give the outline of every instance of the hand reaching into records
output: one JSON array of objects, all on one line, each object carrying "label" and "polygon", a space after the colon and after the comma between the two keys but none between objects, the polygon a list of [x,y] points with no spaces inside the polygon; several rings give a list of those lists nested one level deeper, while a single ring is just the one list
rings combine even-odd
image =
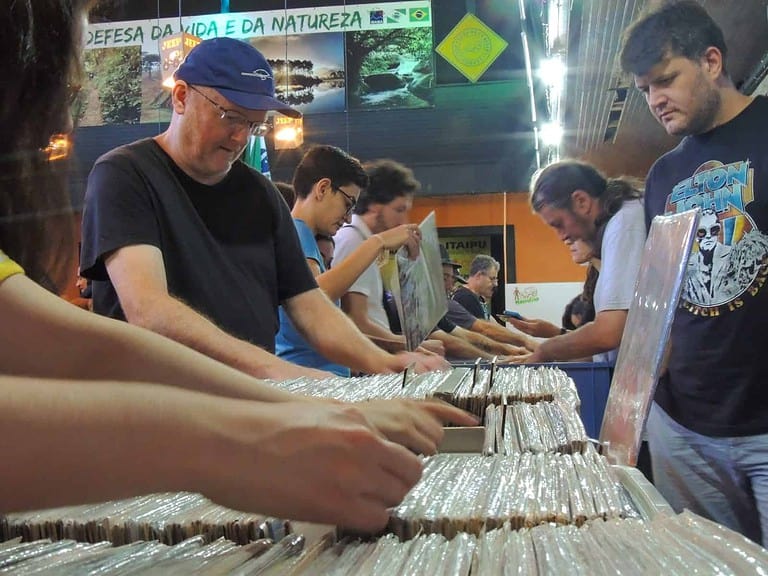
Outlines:
[{"label": "hand reaching into records", "polygon": [[467,426],[479,425],[476,417],[460,409],[439,400],[424,400],[392,399],[390,400],[373,400],[356,404],[371,424],[389,439],[402,445],[419,454],[430,455],[435,453],[443,435],[443,423],[450,423]]},{"label": "hand reaching into records", "polygon": [[532,352],[527,350],[523,353],[517,354],[504,356],[500,356],[496,359],[498,364],[521,364],[526,362],[532,354]]},{"label": "hand reaching into records", "polygon": [[417,351],[427,354],[436,354],[441,356],[445,356],[445,348],[443,343],[439,339],[433,338],[428,338],[422,342]]},{"label": "hand reaching into records", "polygon": [[400,372],[412,366],[416,373],[420,373],[439,370],[451,370],[451,365],[443,356],[430,352],[426,353],[418,350],[415,352],[401,352],[394,355],[394,362],[391,367],[394,372]]},{"label": "hand reaching into records", "polygon": [[[375,531],[384,527],[388,519],[387,509],[399,503],[420,477],[422,468],[419,458],[404,447],[383,438],[378,430],[385,412],[392,418],[396,408],[370,407],[326,403],[309,405],[299,402],[269,404],[234,402],[228,412],[230,421],[235,413],[235,426],[221,432],[224,451],[235,443],[234,460],[216,458],[208,474],[211,483],[206,495],[223,505],[242,510],[253,510],[286,518],[333,524],[361,531]],[[419,434],[432,438],[436,432],[431,428]],[[427,416],[425,426],[440,427]],[[413,417],[422,415],[414,411]]]}]

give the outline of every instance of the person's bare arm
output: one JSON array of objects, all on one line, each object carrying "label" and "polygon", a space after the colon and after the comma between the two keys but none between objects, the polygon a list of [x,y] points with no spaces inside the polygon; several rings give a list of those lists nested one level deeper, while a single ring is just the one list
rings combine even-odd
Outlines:
[{"label": "person's bare arm", "polygon": [[[0,483],[0,508],[5,512],[116,499],[167,490],[200,492],[218,503],[231,508],[293,519],[336,524],[360,530],[382,529],[388,520],[388,507],[397,505],[421,475],[421,463],[408,449],[380,438],[360,411],[349,405],[290,403],[263,403],[229,399],[163,386],[105,381],[54,380],[14,376],[0,376],[0,447],[4,463]],[[50,478],[56,478],[56,489],[51,489]],[[222,474],[222,470],[238,470],[233,474]]]},{"label": "person's bare arm", "polygon": [[[137,383],[150,382],[211,393],[238,399],[259,400],[274,403],[292,403],[331,404],[335,402],[308,398],[284,392],[162,336],[126,323],[109,319],[82,310],[53,295],[22,275],[15,275],[0,283],[0,363],[6,373],[29,378],[48,379],[75,379],[87,381],[121,380]],[[424,423],[436,413],[432,406],[421,408],[411,405],[404,411],[395,401],[393,405],[364,403],[357,408],[380,433],[413,449],[433,452],[441,436],[433,434],[435,427]],[[413,362],[428,362],[409,352],[394,357],[395,368],[400,370]],[[466,422],[469,415],[452,407],[437,414],[459,424]]]},{"label": "person's bare arm", "polygon": [[154,382],[232,397],[266,401],[286,401],[298,398],[159,335],[126,323],[109,319],[80,309],[53,295],[21,274],[7,279],[0,284],[0,308],[3,320],[0,327],[0,365],[5,373],[50,378],[71,378]]},{"label": "person's bare arm", "polygon": [[618,347],[621,342],[627,315],[627,310],[606,310],[598,313],[595,320],[563,335],[550,338],[540,343],[537,350],[525,361],[529,363],[538,362],[563,361],[579,359],[610,351]]},{"label": "person's bare arm", "polygon": [[519,356],[528,354],[530,351],[524,347],[498,342],[479,333],[473,332],[457,326],[453,333],[462,337],[476,346],[483,349],[493,355],[510,356]]},{"label": "person's bare arm", "polygon": [[431,338],[436,339],[442,342],[444,346],[446,355],[450,358],[463,359],[471,359],[480,358],[490,360],[493,356],[486,351],[479,348],[463,338],[452,333],[448,333],[442,330],[435,330],[430,335]]},{"label": "person's bare arm", "polygon": [[443,369],[449,367],[441,356],[434,357],[416,353],[402,353],[393,355],[373,343],[344,313],[331,303],[321,290],[315,289],[301,294],[284,302],[283,306],[296,327],[313,347],[324,356],[333,361],[367,373],[376,373],[399,372],[412,363],[416,364],[417,371]]},{"label": "person's bare arm", "polygon": [[405,346],[405,340],[403,336],[396,335],[389,330],[372,321],[368,315],[368,296],[357,292],[347,292],[341,299],[342,310],[346,313],[362,333],[366,335],[391,341],[401,341]]},{"label": "person's bare arm", "polygon": [[531,336],[543,338],[550,338],[561,334],[561,328],[550,322],[542,319],[520,319],[505,315],[504,319],[520,331]]},{"label": "person's bare arm", "polygon": [[244,372],[260,378],[282,379],[302,376],[323,377],[326,373],[292,364],[281,359],[257,346],[232,336],[219,328],[210,320],[169,294],[162,253],[158,248],[148,245],[135,245],[119,249],[107,257],[105,264],[128,322],[160,334]]},{"label": "person's bare arm", "polygon": [[370,373],[396,371],[398,364],[395,357],[372,343],[343,312],[336,307],[320,289],[314,289],[300,294],[283,302],[284,309],[297,329],[313,348],[328,359],[360,371]]},{"label": "person's bare arm", "polygon": [[405,344],[404,339],[391,339],[368,335],[366,336],[376,345],[390,353],[396,353],[405,351]]},{"label": "person's bare arm", "polygon": [[377,258],[383,249],[394,250],[409,242],[414,243],[417,248],[420,237],[418,226],[411,224],[405,224],[372,236],[363,241],[352,253],[322,274],[316,261],[309,259],[307,260],[319,286],[328,296],[332,300],[340,299],[349,289],[360,276]]},{"label": "person's bare arm", "polygon": [[505,343],[524,347],[530,350],[535,350],[537,343],[533,339],[524,334],[512,331],[494,321],[477,319],[470,329],[494,340]]}]

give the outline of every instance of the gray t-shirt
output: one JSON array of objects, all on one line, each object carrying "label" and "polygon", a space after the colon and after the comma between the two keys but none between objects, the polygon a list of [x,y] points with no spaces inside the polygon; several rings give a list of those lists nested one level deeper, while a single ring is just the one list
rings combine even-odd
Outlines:
[{"label": "gray t-shirt", "polygon": [[[625,201],[621,208],[608,222],[603,238],[600,271],[594,294],[595,313],[608,310],[628,310],[632,301],[645,243],[646,235],[643,204],[640,199]],[[595,362],[615,362],[619,349],[610,351],[592,356]]]}]

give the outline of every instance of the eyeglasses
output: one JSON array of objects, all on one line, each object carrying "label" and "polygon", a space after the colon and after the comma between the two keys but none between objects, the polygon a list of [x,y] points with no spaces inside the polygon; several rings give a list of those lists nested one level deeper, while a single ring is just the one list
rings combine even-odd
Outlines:
[{"label": "eyeglasses", "polygon": [[697,229],[696,236],[701,239],[706,237],[708,235],[712,237],[718,236],[721,230],[721,226],[718,224],[716,224],[708,228],[701,228]]},{"label": "eyeglasses", "polygon": [[491,276],[487,273],[483,273],[490,279],[492,283],[498,284],[498,276]]},{"label": "eyeglasses", "polygon": [[356,206],[357,202],[356,198],[348,194],[339,187],[333,187],[333,190],[341,193],[346,199],[345,203],[347,208],[344,216],[351,214]]},{"label": "eyeglasses", "polygon": [[220,118],[226,122],[232,127],[239,129],[246,129],[249,134],[257,136],[264,136],[271,130],[272,125],[265,121],[250,121],[242,114],[236,110],[226,109],[206,95],[194,86],[189,85],[190,89],[199,94],[206,100],[220,111]]}]

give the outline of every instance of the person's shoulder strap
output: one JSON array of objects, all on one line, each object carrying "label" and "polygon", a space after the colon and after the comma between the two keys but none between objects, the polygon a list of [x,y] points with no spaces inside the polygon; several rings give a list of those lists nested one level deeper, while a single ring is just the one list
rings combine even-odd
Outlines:
[{"label": "person's shoulder strap", "polygon": [[350,228],[355,230],[360,236],[363,240],[366,240],[366,237],[364,233],[359,227],[352,224],[346,224],[341,227],[343,228]]}]

